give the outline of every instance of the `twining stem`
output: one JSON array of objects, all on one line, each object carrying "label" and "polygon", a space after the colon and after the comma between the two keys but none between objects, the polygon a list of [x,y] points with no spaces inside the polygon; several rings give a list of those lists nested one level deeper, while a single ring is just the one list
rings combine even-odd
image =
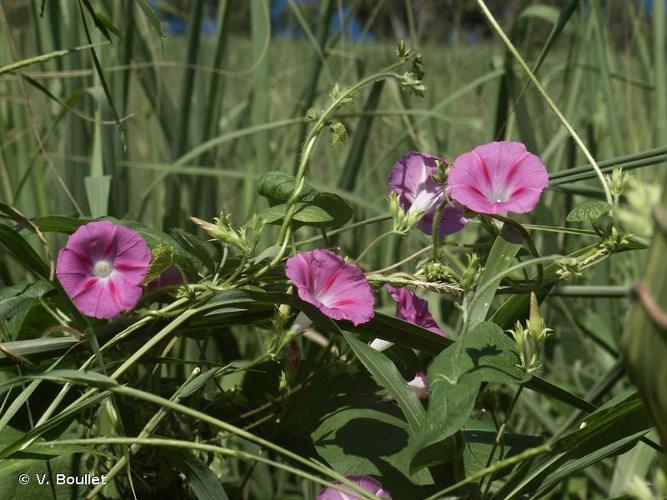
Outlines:
[{"label": "twining stem", "polygon": [[488,8],[483,0],[476,0],[483,14],[526,74],[538,92],[571,136],[595,171],[599,179],[605,194],[606,201],[611,205],[613,204],[613,199],[606,180],[599,166],[587,147],[572,126],[564,116],[542,86],[539,81],[500,26]]},{"label": "twining stem", "polygon": [[361,262],[363,258],[367,255],[370,250],[385,238],[392,235],[397,234],[403,234],[399,231],[391,230],[380,235],[370,242],[368,245],[359,255],[353,262],[357,263]]},{"label": "twining stem", "polygon": [[[494,457],[496,449],[501,445],[503,441],[504,433],[512,413],[524,387],[523,385],[520,385],[513,398],[501,425],[498,430],[497,434],[486,464],[486,468],[490,467]],[[494,474],[490,475],[484,491],[485,496],[488,492],[493,482]],[[501,449],[501,459],[503,454]],[[483,480],[480,483],[480,489]]]},{"label": "twining stem", "polygon": [[[295,180],[295,189],[286,203],[286,209],[285,216],[278,235],[277,244],[281,246],[278,254],[266,265],[251,276],[255,278],[264,274],[280,262],[285,254],[290,238],[291,221],[298,208],[297,204],[305,185],[305,174],[310,156],[323,128],[327,125],[335,111],[358,91],[362,88],[377,81],[389,78],[393,78],[400,81],[399,75],[393,72],[404,65],[407,61],[401,60],[385,68],[379,72],[363,79],[340,93],[320,115],[306,137],[302,151]],[[250,280],[245,278],[244,283]]]},{"label": "twining stem", "polygon": [[428,252],[432,249],[432,245],[430,245],[417,251],[405,258],[397,262],[386,267],[372,272],[372,274],[383,274],[391,270],[398,268],[423,254]]}]

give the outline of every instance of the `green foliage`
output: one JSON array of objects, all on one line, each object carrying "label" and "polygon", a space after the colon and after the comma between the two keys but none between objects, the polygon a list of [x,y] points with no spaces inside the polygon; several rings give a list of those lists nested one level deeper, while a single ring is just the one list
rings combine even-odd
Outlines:
[{"label": "green foliage", "polygon": [[584,203],[570,211],[570,212],[567,216],[567,222],[587,222],[591,223],[597,221],[602,216],[610,211],[612,207],[609,203],[597,200],[591,200]]},{"label": "green foliage", "polygon": [[[18,2],[0,5],[0,217],[0,491],[9,497],[146,498],[169,495],[187,498],[314,498],[319,490],[350,475],[373,475],[394,498],[502,498],[660,496],[667,494],[658,437],[666,444],[665,325],[664,211],[655,211],[667,159],[663,0],[649,16],[641,2],[458,2],[445,12],[437,1],[348,3],[326,0],[309,6],[290,0],[285,16],[305,37],[277,36],[268,0],[224,2],[159,2],[159,12],[146,0],[119,2]],[[521,140],[548,165],[550,184],[533,213],[492,218],[466,211],[466,229],[433,241],[415,228],[422,213],[408,211],[397,195],[387,197],[387,174],[396,160],[411,149],[441,155],[450,161],[476,145],[494,140]],[[113,321],[82,317],[54,275],[55,261],[69,234],[98,218],[137,230],[153,251],[142,300]],[[335,319],[305,300],[285,275],[285,258],[310,248],[326,248],[361,266],[374,292],[375,317],[361,325]],[[425,300],[444,337],[398,317],[382,286],[406,287]],[[110,485],[93,488],[33,487],[36,475],[56,473],[108,475]],[[174,265],[184,282],[156,293],[149,285]],[[188,35],[164,34],[163,13],[184,18]],[[362,23],[360,43],[331,28],[351,18]],[[429,398],[419,399],[408,383],[419,372],[427,372]],[[380,353],[368,345],[375,338],[394,344]],[[292,331],[303,313],[312,323],[303,331]],[[445,183],[449,164],[443,164],[433,180]],[[32,485],[19,487],[16,477],[28,472]],[[410,41],[394,43],[393,32],[405,32]],[[210,15],[217,21],[215,36],[207,36]],[[477,44],[464,43],[474,30]]]}]

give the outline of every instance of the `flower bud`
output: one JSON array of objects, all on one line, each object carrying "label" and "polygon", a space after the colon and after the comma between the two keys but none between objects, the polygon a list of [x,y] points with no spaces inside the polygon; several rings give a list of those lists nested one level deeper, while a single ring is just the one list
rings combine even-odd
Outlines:
[{"label": "flower bud", "polygon": [[234,229],[229,222],[229,216],[221,213],[219,218],[215,218],[215,224],[195,217],[191,217],[191,221],[203,229],[207,234],[213,238],[224,242],[236,247],[240,250],[246,252],[246,246],[245,229]]},{"label": "flower bud", "polygon": [[390,213],[394,223],[394,230],[404,234],[408,232],[417,225],[424,215],[424,210],[413,210],[412,207],[406,211],[401,205],[399,197],[397,193],[391,192],[389,196]]},{"label": "flower bud", "polygon": [[544,321],[540,313],[538,300],[534,292],[531,293],[530,314],[529,319],[525,327],[519,322],[516,323],[515,330],[510,331],[517,344],[523,368],[530,372],[536,371],[541,365],[540,361],[546,339],[551,330],[545,327]]}]

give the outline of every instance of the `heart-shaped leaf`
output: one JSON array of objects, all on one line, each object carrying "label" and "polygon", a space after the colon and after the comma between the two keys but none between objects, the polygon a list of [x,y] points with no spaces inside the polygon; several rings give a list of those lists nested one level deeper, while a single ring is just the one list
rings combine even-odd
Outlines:
[{"label": "heart-shaped leaf", "polygon": [[595,222],[602,216],[607,213],[612,209],[612,205],[604,201],[598,200],[589,200],[570,211],[566,218],[568,222]]}]

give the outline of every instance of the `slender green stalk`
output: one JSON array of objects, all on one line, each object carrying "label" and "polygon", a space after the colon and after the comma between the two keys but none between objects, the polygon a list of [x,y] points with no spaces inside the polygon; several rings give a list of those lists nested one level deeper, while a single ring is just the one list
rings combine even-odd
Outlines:
[{"label": "slender green stalk", "polygon": [[483,14],[506,46],[518,62],[541,96],[567,130],[595,171],[604,190],[606,199],[609,204],[614,203],[606,180],[596,161],[586,146],[572,126],[560,111],[529,67],[495,19],[483,0],[476,0]]},{"label": "slender green stalk", "polygon": [[[667,143],[667,69],[665,65],[665,38],[666,34],[665,27],[665,18],[667,11],[665,0],[655,0],[652,18],[654,25],[654,64],[655,86],[656,126],[656,135],[655,144],[662,145]],[[663,171],[661,177],[664,183],[667,178],[667,171]]]},{"label": "slender green stalk", "polygon": [[[516,391],[505,416],[503,422],[499,428],[486,464],[486,468],[490,467],[494,457],[496,449],[502,444],[505,431],[510,418],[524,387],[522,384]],[[490,475],[486,486],[484,490],[484,494],[487,495],[493,482],[494,475]],[[501,448],[501,460],[503,451]],[[482,483],[484,481],[480,482],[480,488]]]},{"label": "slender green stalk", "polygon": [[79,46],[69,49],[59,50],[22,60],[0,67],[0,76],[6,73],[12,73],[20,69],[34,64],[41,63],[70,54],[91,49],[92,48],[108,45],[111,42],[100,42]]},{"label": "slender green stalk", "polygon": [[517,454],[507,459],[485,468],[469,476],[455,484],[448,487],[426,498],[425,500],[438,500],[446,497],[448,493],[452,492],[469,483],[477,481],[487,476],[498,472],[514,465],[551,451],[551,445],[547,443],[541,446],[529,449],[523,452]]},{"label": "slender green stalk", "polygon": [[[164,408],[160,408],[146,424],[137,437],[137,439],[147,438],[158,426],[167,414],[167,412]],[[179,387],[174,393],[169,401],[179,402],[181,398],[180,396],[184,388],[201,373],[199,368],[195,368],[190,375]],[[123,469],[128,462],[127,456],[125,455],[118,459],[118,460],[106,474],[107,480],[109,484],[115,476]],[[94,498],[106,485],[104,484],[99,484],[88,493],[87,498]],[[140,447],[139,443],[134,443],[129,449],[129,453],[133,455],[136,454]]]},{"label": "slender green stalk", "polygon": [[112,392],[118,394],[148,402],[190,417],[206,423],[277,453],[291,460],[342,483],[363,496],[363,498],[374,499],[368,492],[351,481],[344,476],[314,461],[306,459],[299,455],[233,425],[206,414],[153,394],[130,387],[117,385],[109,387]]},{"label": "slender green stalk", "polygon": [[[338,484],[326,481],[318,477],[291,466],[257,455],[239,450],[231,449],[205,443],[162,438],[148,438],[139,436],[135,437],[90,438],[76,439],[67,439],[55,441],[46,441],[39,446],[54,448],[71,445],[77,446],[125,444],[133,447],[147,446],[180,448],[212,453],[224,456],[259,462],[309,480],[326,487],[330,487],[344,492],[349,490],[343,488]],[[105,485],[98,485],[92,491],[88,493],[87,498],[92,498],[98,494]],[[111,474],[107,473],[107,485]],[[366,498],[376,498],[371,496]]]},{"label": "slender green stalk", "polygon": [[403,234],[398,231],[391,230],[381,234],[371,241],[367,246],[359,255],[354,262],[357,263],[361,262],[364,257],[369,253],[369,251],[384,239],[392,235],[397,234]]}]

